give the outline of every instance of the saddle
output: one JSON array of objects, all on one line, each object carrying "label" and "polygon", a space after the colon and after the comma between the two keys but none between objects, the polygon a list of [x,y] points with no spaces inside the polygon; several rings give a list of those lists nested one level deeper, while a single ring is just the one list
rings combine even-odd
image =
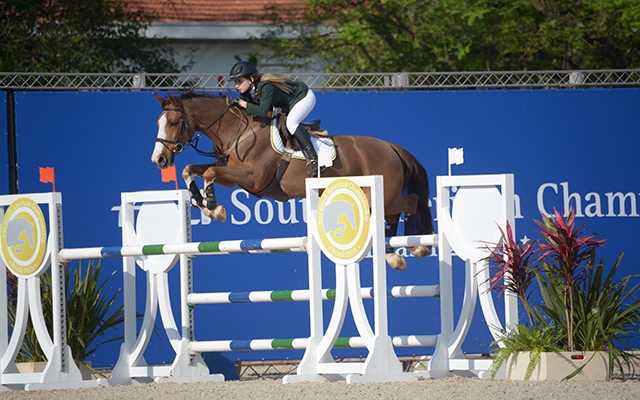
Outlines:
[{"label": "saddle", "polygon": [[[286,126],[286,122],[287,118],[286,114],[280,114],[276,116],[277,122],[276,124],[283,142],[287,148],[294,150],[301,150],[298,144],[292,137]],[[300,123],[311,137],[329,137],[328,131],[320,127],[322,121],[318,119],[312,119],[314,120],[305,121]]]},{"label": "saddle", "polygon": [[[298,144],[289,133],[286,126],[286,114],[280,114],[276,116],[276,124],[281,139],[288,151],[283,152],[275,174],[272,180],[264,189],[257,193],[252,193],[257,197],[268,197],[278,201],[285,202],[289,200],[289,196],[285,193],[280,184],[281,179],[288,167],[293,152],[301,150]],[[328,131],[320,127],[321,120],[315,119],[303,122],[301,124],[311,137],[320,137],[325,138],[329,137]]]}]

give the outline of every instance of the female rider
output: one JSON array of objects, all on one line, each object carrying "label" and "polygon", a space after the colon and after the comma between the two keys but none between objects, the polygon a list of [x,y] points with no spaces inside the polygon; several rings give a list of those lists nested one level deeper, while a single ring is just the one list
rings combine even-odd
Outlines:
[{"label": "female rider", "polygon": [[[260,74],[255,65],[247,61],[240,61],[233,65],[230,72],[230,79],[235,82],[236,88],[240,94],[238,104],[246,110],[247,115],[264,116],[274,107],[280,108],[287,116],[286,126],[289,132],[297,141],[307,161],[307,165],[311,164],[311,172],[307,171],[311,177],[318,177],[318,156],[307,132],[300,124],[311,112],[316,102],[315,95],[305,83],[292,81],[288,76],[280,74]],[[251,90],[255,88],[255,96],[251,95]]]}]

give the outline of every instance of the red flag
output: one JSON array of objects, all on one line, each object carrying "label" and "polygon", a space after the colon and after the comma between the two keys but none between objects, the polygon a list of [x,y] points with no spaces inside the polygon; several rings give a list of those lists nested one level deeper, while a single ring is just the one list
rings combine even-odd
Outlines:
[{"label": "red flag", "polygon": [[43,183],[53,183],[54,179],[54,168],[52,167],[40,167],[39,169],[40,177],[40,181]]},{"label": "red flag", "polygon": [[168,182],[175,181],[176,183],[176,190],[178,190],[178,185],[177,178],[176,169],[175,165],[172,166],[166,169],[162,169],[161,172],[161,176],[162,182]]},{"label": "red flag", "polygon": [[55,175],[54,168],[52,167],[40,167],[39,170],[40,177],[40,181],[43,183],[52,183],[54,192],[56,191],[55,186]]},{"label": "red flag", "polygon": [[162,169],[161,171],[162,177],[162,182],[166,182],[175,181],[177,180],[176,175],[176,169],[175,165],[166,169]]}]

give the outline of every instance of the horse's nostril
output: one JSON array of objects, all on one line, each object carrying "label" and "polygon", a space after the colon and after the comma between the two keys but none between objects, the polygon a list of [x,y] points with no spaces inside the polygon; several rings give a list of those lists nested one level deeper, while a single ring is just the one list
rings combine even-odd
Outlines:
[{"label": "horse's nostril", "polygon": [[167,159],[163,156],[159,156],[157,160],[157,165],[161,167],[164,167],[166,164]]}]

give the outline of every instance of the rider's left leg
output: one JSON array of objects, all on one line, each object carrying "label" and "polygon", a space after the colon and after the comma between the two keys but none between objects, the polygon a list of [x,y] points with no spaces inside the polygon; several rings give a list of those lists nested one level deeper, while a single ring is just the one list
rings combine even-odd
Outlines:
[{"label": "rider's left leg", "polygon": [[318,156],[314,147],[310,139],[309,135],[302,125],[299,125],[295,131],[292,135],[296,140],[300,146],[303,153],[307,161],[307,165],[311,164],[311,172],[307,171],[310,177],[318,177]]}]

